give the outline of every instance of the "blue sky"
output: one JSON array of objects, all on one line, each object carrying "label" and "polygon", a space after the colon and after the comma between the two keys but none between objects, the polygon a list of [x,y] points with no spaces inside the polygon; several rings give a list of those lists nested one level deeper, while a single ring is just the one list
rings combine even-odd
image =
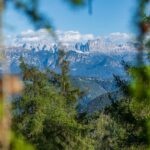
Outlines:
[{"label": "blue sky", "polygon": [[[73,8],[62,0],[41,0],[40,10],[47,14],[49,18],[51,18],[54,25],[56,29],[66,31],[71,30],[78,31],[83,34],[92,33],[90,34],[99,35],[107,35],[114,32],[122,32],[131,33],[133,28],[132,29],[132,25],[131,21],[133,17],[134,10],[136,2],[136,0],[93,0],[93,13],[90,15],[88,12],[88,8],[86,7],[78,9]],[[6,10],[4,14],[4,18],[5,26],[6,27],[5,32],[8,34],[16,34],[29,29],[33,29],[33,27],[26,16],[24,16],[21,12],[17,12],[15,8],[10,4]]]}]

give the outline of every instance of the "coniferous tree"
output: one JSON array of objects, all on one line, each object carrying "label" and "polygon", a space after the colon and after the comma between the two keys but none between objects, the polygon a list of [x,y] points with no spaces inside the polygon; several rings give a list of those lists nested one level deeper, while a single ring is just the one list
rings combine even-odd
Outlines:
[{"label": "coniferous tree", "polygon": [[[23,135],[28,141],[36,146],[37,149],[67,149],[78,149],[80,150],[93,149],[93,140],[87,136],[87,132],[88,126],[82,124],[77,121],[77,114],[75,108],[75,102],[69,102],[77,96],[73,96],[72,88],[71,91],[68,86],[66,86],[69,82],[66,76],[67,71],[60,75],[63,79],[61,79],[60,84],[63,82],[63,86],[65,87],[63,91],[58,88],[53,83],[49,78],[49,74],[40,71],[34,67],[29,66],[22,61],[20,65],[22,72],[22,76],[25,86],[24,91],[22,95],[13,100],[13,113],[14,111],[13,120],[13,129],[17,131],[18,133]],[[65,92],[70,92],[71,96],[69,95],[65,95]]]}]

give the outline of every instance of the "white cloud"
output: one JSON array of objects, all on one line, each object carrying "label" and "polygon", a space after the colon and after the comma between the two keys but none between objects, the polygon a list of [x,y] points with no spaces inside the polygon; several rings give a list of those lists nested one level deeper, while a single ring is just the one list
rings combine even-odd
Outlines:
[{"label": "white cloud", "polygon": [[22,41],[25,42],[34,42],[39,41],[39,38],[37,37],[31,37],[25,38],[26,37],[22,38]]},{"label": "white cloud", "polygon": [[41,29],[37,31],[32,30],[28,30],[23,32],[19,35],[19,39],[21,36],[22,40],[22,41],[26,42],[24,41],[29,42],[35,42],[33,41],[37,42],[36,41],[44,40],[48,38],[49,39],[51,39],[50,35],[46,29]]},{"label": "white cloud", "polygon": [[56,31],[56,33],[58,37],[58,39],[62,42],[74,42],[85,41],[94,39],[94,35],[92,34],[82,34],[78,31],[68,31],[64,32],[59,30],[60,31]]},{"label": "white cloud", "polygon": [[[75,42],[84,41],[91,40],[95,38],[93,34],[82,34],[78,31],[65,31],[57,30],[56,33],[57,38],[58,36],[59,41],[64,42]],[[50,35],[46,29],[41,29],[37,31],[29,30],[26,31],[21,33],[21,37],[25,39],[30,38],[30,40],[32,40],[31,38],[38,40],[38,39],[41,40],[47,38],[52,39],[52,35],[51,37]]]},{"label": "white cloud", "polygon": [[[98,39],[104,42],[107,40],[112,42],[125,41],[129,41],[131,40],[133,36],[130,34],[117,32],[113,33],[111,33],[107,36],[95,36],[92,34],[82,34],[78,31],[64,31],[58,30],[55,32],[58,39],[61,43],[78,42],[86,41],[91,40]],[[50,35],[46,29],[41,29],[37,31],[29,30],[26,31],[21,33],[19,37],[18,35],[19,39],[21,37],[24,42],[31,42],[46,41],[53,42],[54,40],[52,36]]]},{"label": "white cloud", "polygon": [[23,36],[27,36],[31,35],[35,33],[36,32],[30,29],[26,31],[24,31],[20,34]]},{"label": "white cloud", "polygon": [[116,32],[114,33],[109,34],[106,38],[108,38],[113,41],[124,40],[131,40],[131,38],[133,38],[131,34],[124,33]]}]

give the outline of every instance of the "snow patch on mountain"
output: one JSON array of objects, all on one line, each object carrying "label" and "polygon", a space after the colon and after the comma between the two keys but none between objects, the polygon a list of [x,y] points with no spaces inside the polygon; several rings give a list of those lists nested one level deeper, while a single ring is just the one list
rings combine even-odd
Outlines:
[{"label": "snow patch on mountain", "polygon": [[56,66],[58,59],[58,53],[59,49],[63,49],[67,53],[66,58],[70,63],[70,73],[72,76],[91,77],[99,78],[104,79],[112,78],[114,74],[125,76],[125,72],[121,63],[123,61],[129,62],[133,62],[136,53],[135,49],[138,44],[134,41],[133,36],[126,33],[112,33],[107,36],[95,36],[92,34],[82,34],[77,31],[56,31],[56,35],[59,40],[58,44],[53,37],[44,29],[42,29],[37,31],[29,30],[18,35],[14,37],[8,37],[7,42],[7,50],[6,54],[12,72],[17,72],[19,69],[19,57],[23,56],[28,63],[38,67],[42,70],[45,68],[48,68],[56,70]]},{"label": "snow patch on mountain", "polygon": [[37,51],[41,50],[54,51],[56,50],[56,48],[62,49],[66,51],[75,51],[79,53],[82,52],[87,53],[85,52],[95,53],[93,52],[110,53],[123,53],[129,51],[135,51],[135,48],[137,44],[134,40],[133,35],[125,33],[115,32],[117,33],[112,33],[107,36],[95,36],[92,34],[81,34],[80,32],[76,31],[61,31],[59,30],[55,32],[58,40],[57,43],[54,37],[44,29],[41,29],[37,31],[30,30],[23,32],[19,35],[12,37],[7,38],[7,48],[12,47],[22,47],[27,50],[32,50],[33,48]]}]

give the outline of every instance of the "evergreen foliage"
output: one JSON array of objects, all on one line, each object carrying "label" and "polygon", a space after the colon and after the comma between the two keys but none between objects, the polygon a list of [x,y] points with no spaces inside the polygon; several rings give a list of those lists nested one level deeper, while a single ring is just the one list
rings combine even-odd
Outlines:
[{"label": "evergreen foliage", "polygon": [[46,72],[41,72],[34,67],[29,66],[22,61],[20,65],[22,72],[22,78],[24,82],[25,86],[24,93],[23,91],[22,95],[13,100],[13,129],[20,134],[20,133],[31,143],[38,149],[46,150],[51,149],[55,150],[56,149],[77,149],[82,150],[93,149],[92,141],[87,135],[88,126],[82,124],[77,121],[77,114],[75,108],[76,101],[78,97],[78,90],[71,88],[71,84],[69,82],[67,72],[67,62],[63,60],[62,63],[62,72],[59,78],[61,80],[57,82],[61,85],[61,89],[57,88],[54,83],[54,77],[51,82],[50,75]]}]

